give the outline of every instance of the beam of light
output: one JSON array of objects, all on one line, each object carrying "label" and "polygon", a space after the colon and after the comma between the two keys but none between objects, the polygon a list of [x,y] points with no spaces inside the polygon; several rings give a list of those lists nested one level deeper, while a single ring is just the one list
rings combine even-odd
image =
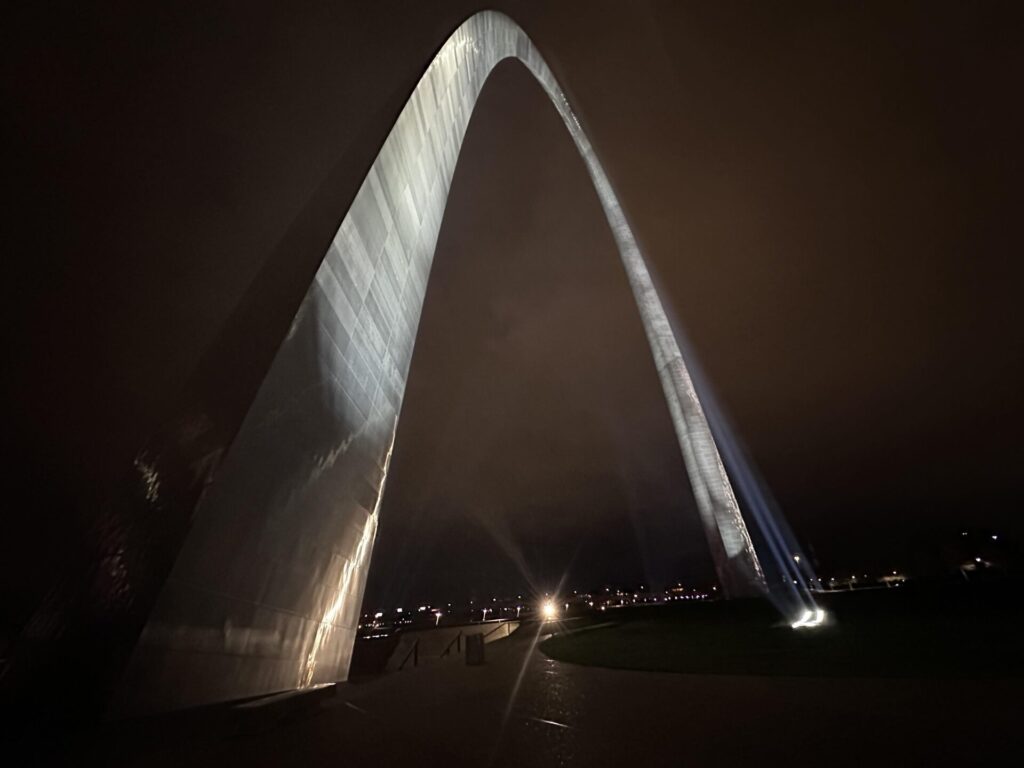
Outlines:
[{"label": "beam of light", "polygon": [[712,434],[743,504],[745,515],[754,528],[762,544],[759,550],[762,559],[769,563],[771,573],[766,582],[768,597],[783,617],[802,616],[805,611],[810,611],[812,622],[819,610],[812,592],[820,583],[810,566],[810,562],[797,542],[769,488],[746,451],[716,395],[678,321],[670,315],[673,332],[689,370],[694,387],[699,394]]}]

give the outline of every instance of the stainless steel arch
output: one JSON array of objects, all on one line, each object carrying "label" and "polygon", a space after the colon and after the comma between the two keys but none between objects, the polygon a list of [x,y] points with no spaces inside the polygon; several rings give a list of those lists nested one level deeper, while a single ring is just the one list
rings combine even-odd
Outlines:
[{"label": "stainless steel arch", "polygon": [[484,11],[471,17],[451,35],[421,78],[363,182],[330,247],[220,471],[196,511],[191,530],[135,650],[115,705],[121,711],[153,711],[336,681],[346,677],[395,433],[430,267],[458,153],[476,100],[491,70],[501,60],[514,56],[530,70],[555,105],[587,166],[620,253],[654,357],[722,587],[730,595],[761,591],[764,575],[700,403],[662,305],[625,215],[593,148],[552,73],[523,30],[505,15]]}]

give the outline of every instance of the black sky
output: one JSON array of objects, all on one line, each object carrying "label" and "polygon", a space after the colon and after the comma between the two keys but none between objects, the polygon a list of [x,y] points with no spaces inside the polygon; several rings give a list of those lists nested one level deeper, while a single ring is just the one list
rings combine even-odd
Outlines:
[{"label": "black sky", "polygon": [[[968,523],[1021,533],[1024,324],[1020,316],[1021,25],[1013,4],[499,2],[531,35],[565,86],[608,170],[663,289],[744,441],[799,535],[828,567],[893,562],[918,532],[931,536]],[[376,150],[431,55],[474,3],[206,3],[156,9],[131,3],[43,10],[11,20],[3,61],[10,187],[18,193],[9,221],[11,452],[20,458],[8,485],[32,500],[11,518],[2,554],[4,586],[26,604],[40,595],[146,440],[174,410],[180,392],[268,265],[310,275]],[[689,577],[707,573],[707,560],[639,325],[594,196],[551,107],[523,72],[508,63],[495,72],[471,126],[441,237],[390,479],[369,594],[385,603],[473,582],[498,589],[520,577],[504,553],[517,550],[539,581],[556,579],[571,557],[579,579]],[[270,320],[253,330],[253,345],[273,349],[284,331]],[[281,307],[302,297],[281,287]]]}]

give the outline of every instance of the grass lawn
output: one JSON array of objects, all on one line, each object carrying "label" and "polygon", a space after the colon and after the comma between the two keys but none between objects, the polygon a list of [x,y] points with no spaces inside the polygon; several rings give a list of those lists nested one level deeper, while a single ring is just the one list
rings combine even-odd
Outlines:
[{"label": "grass lawn", "polygon": [[602,613],[599,620],[612,625],[557,634],[539,646],[545,654],[560,661],[613,668],[692,673],[842,677],[931,677],[1003,678],[1024,676],[1024,650],[1020,584],[1010,582],[974,587],[919,588],[909,587],[823,595],[819,601],[831,616],[828,626],[793,631],[766,601],[742,601],[631,608]]}]

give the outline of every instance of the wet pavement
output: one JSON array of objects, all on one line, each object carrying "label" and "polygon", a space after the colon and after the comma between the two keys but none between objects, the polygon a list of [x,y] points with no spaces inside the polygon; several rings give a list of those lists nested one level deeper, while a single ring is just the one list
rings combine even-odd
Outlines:
[{"label": "wet pavement", "polygon": [[485,666],[467,667],[459,660],[390,674],[363,684],[342,684],[333,692],[242,711],[237,708],[123,724],[76,752],[76,763],[86,757],[107,764],[131,766],[212,765],[387,766],[401,764],[432,766],[603,766],[896,765],[979,765],[990,762],[1015,764],[1020,754],[1014,734],[1024,713],[1014,681],[831,679],[664,674],[583,667],[550,660],[534,648],[535,629],[526,629],[488,647]]}]

